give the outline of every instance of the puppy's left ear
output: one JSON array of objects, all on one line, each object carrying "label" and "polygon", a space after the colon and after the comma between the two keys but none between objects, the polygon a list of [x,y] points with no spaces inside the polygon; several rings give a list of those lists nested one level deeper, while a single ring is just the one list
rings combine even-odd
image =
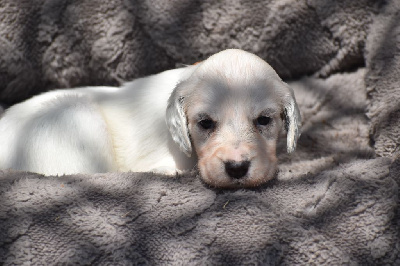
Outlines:
[{"label": "puppy's left ear", "polygon": [[166,122],[169,130],[171,134],[173,140],[178,144],[181,151],[185,153],[189,157],[191,157],[192,147],[189,134],[187,118],[184,109],[184,105],[185,97],[179,93],[181,84],[179,84],[174,90],[169,98],[166,113]]},{"label": "puppy's left ear", "polygon": [[293,90],[285,83],[284,83],[287,93],[284,98],[284,118],[285,128],[287,132],[287,152],[292,153],[296,148],[297,141],[301,134],[301,117],[300,113],[294,94]]}]

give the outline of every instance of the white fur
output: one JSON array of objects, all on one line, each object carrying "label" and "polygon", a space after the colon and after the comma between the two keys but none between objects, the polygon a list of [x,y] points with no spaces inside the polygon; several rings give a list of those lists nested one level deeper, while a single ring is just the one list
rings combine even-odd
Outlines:
[{"label": "white fur", "polygon": [[[11,107],[0,120],[0,168],[5,169],[9,168],[36,172],[49,175],[56,174],[88,173],[118,171],[147,171],[159,168],[169,172],[176,167],[172,153],[181,153],[177,151],[169,151],[175,147],[168,144],[170,136],[165,123],[165,112],[169,95],[179,81],[185,76],[185,72],[192,73],[194,66],[180,69],[166,71],[160,74],[132,81],[119,88],[109,87],[92,87],[48,92]],[[187,167],[193,167],[193,163],[189,161]]]},{"label": "white fur", "polygon": [[[126,84],[119,88],[111,87],[92,87],[53,91],[32,98],[9,108],[0,120],[0,168],[5,169],[9,168],[36,172],[48,175],[58,174],[89,173],[117,171],[154,171],[172,173],[176,170],[191,170],[197,162],[196,151],[192,149],[191,136],[188,127],[187,110],[181,106],[178,87],[186,86],[186,90],[196,90],[195,83],[201,82],[202,78],[207,78],[208,72],[228,70],[227,77],[232,76],[231,82],[239,82],[244,79],[257,81],[265,67],[269,72],[263,77],[283,84],[273,70],[265,62],[253,55],[239,50],[226,50],[197,65],[163,72],[159,74],[135,80]],[[288,142],[288,151],[294,150],[296,141],[299,134],[300,118],[292,90],[283,89],[283,93],[275,93],[280,105],[288,104],[286,111],[290,118],[285,122],[289,133]],[[241,59],[234,66],[226,67],[223,61],[236,56]],[[255,72],[251,68],[242,70],[240,65],[244,59],[254,63]],[[219,87],[215,86],[214,92],[204,92],[215,98]],[[192,108],[199,107],[202,103],[191,103]]]}]

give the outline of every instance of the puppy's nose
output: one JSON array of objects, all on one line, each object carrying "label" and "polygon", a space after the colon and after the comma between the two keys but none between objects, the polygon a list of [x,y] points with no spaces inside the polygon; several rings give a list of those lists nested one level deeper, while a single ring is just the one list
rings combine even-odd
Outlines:
[{"label": "puppy's nose", "polygon": [[245,176],[247,173],[250,166],[250,161],[228,161],[226,162],[225,163],[225,170],[228,175],[233,178],[238,179],[239,179]]}]

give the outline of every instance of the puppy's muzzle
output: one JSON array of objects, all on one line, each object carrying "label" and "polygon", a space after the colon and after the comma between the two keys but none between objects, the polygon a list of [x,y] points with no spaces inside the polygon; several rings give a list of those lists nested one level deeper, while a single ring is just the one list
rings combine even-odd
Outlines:
[{"label": "puppy's muzzle", "polygon": [[236,179],[240,179],[247,175],[250,165],[250,161],[244,160],[246,161],[228,161],[224,162],[225,166],[225,170],[229,177]]}]

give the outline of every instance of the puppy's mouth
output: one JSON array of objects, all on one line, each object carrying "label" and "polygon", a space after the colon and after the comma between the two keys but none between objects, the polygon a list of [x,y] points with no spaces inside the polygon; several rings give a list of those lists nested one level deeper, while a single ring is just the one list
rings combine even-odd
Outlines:
[{"label": "puppy's mouth", "polygon": [[258,187],[266,183],[268,181],[266,180],[261,181],[259,180],[254,180],[250,177],[246,177],[239,180],[234,180],[230,179],[226,180],[222,180],[218,178],[211,180],[206,179],[202,178],[205,183],[210,186],[214,188],[230,189],[249,188],[253,188]]}]

